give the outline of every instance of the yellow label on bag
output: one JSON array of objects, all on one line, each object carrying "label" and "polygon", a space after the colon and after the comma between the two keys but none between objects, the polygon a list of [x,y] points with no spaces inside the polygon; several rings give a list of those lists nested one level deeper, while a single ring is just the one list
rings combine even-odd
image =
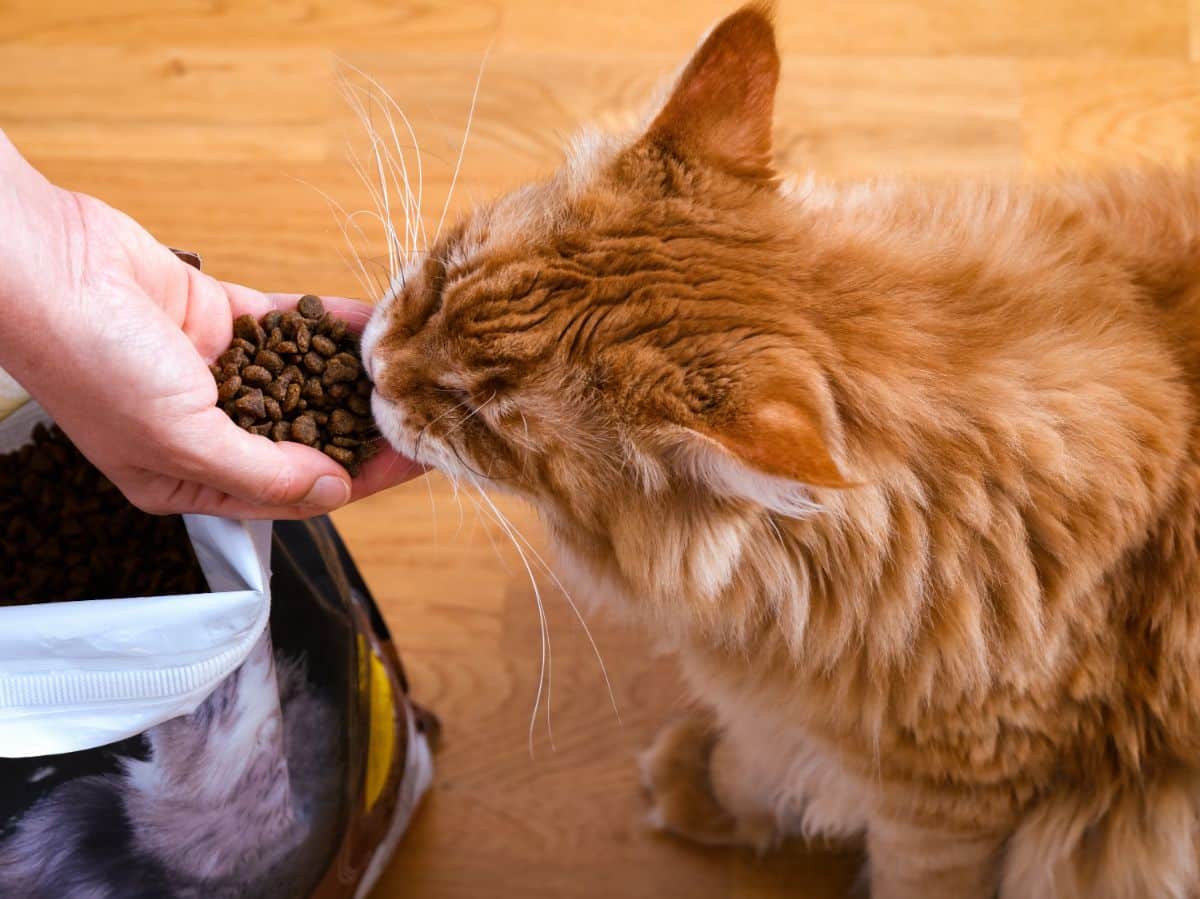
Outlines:
[{"label": "yellow label on bag", "polygon": [[368,669],[369,711],[370,729],[366,776],[365,807],[368,812],[374,807],[387,783],[395,753],[396,729],[396,711],[392,686],[386,667],[361,636],[358,638],[360,654],[369,659]]}]

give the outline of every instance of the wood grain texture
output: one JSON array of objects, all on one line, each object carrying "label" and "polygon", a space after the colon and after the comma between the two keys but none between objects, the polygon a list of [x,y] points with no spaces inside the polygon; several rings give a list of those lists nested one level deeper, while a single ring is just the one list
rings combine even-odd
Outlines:
[{"label": "wood grain texture", "polygon": [[[371,206],[346,154],[366,152],[362,131],[339,91],[339,78],[363,85],[354,66],[378,79],[410,117],[423,150],[424,223],[432,229],[441,214],[480,61],[491,46],[452,214],[476,200],[553,170],[565,139],[586,121],[625,125],[732,0],[588,0],[576,4],[535,0],[176,0],[0,0],[0,126],[55,182],[98,195],[143,222],[164,242],[201,251],[210,272],[260,287],[362,296],[325,195],[351,212]],[[621,719],[617,722],[600,669],[579,623],[548,577],[538,575],[551,637],[552,684],[528,742],[541,662],[539,619],[529,577],[503,531],[436,475],[343,510],[335,516],[396,633],[418,697],[440,713],[447,731],[435,788],[375,898],[470,899],[485,897],[765,899],[844,896],[858,860],[850,852],[796,850],[762,859],[735,852],[700,851],[648,834],[633,760],[659,724],[685,703],[670,660],[599,611],[586,615],[608,669]],[[845,179],[900,172],[928,177],[1192,159],[1200,153],[1200,0],[781,0],[779,14],[784,69],[779,101],[778,152],[785,165]],[[385,252],[381,234],[364,218],[359,248],[372,272]],[[536,547],[543,544],[529,509],[507,501],[500,506]]]}]

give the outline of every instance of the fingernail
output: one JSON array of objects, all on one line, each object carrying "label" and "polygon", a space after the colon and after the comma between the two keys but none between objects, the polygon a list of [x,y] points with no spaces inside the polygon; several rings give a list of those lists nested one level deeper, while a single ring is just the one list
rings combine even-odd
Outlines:
[{"label": "fingernail", "polygon": [[337,477],[328,475],[319,477],[303,500],[304,504],[317,507],[331,509],[344,505],[350,499],[350,490],[345,481]]}]

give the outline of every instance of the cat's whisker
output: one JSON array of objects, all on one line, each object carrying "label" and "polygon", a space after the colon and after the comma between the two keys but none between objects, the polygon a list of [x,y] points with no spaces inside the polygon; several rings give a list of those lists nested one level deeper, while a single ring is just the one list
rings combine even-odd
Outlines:
[{"label": "cat's whisker", "polygon": [[[421,216],[423,195],[423,165],[420,145],[415,132],[408,118],[401,108],[391,96],[375,78],[353,65],[343,61],[343,64],[370,84],[396,113],[403,123],[413,143],[417,170],[417,184],[415,216],[425,247],[429,246]],[[414,252],[420,251],[415,246]]]},{"label": "cat's whisker", "polygon": [[446,479],[451,486],[452,490],[452,495],[458,507],[459,515],[459,521],[455,531],[451,538],[452,540],[457,538],[460,534],[464,523],[465,514],[460,495],[459,484],[457,480],[447,475]]},{"label": "cat's whisker", "polygon": [[[397,236],[391,222],[390,208],[386,202],[381,202],[381,197],[372,184],[351,145],[347,143],[348,154],[352,167],[358,175],[372,197],[383,223],[389,251],[390,281],[394,276],[400,251]],[[355,113],[367,134],[377,161],[379,160],[378,144],[380,140],[372,122],[369,110],[361,103],[355,93],[355,89],[343,73],[337,72],[338,80],[343,96]],[[381,186],[386,189],[386,184],[381,175]]]},{"label": "cat's whisker", "polygon": [[433,419],[423,425],[420,429],[414,442],[414,456],[419,456],[421,441],[430,427],[440,421],[448,415],[467,406],[467,401],[463,400],[453,406],[449,407]]},{"label": "cat's whisker", "polygon": [[375,216],[384,228],[384,236],[388,245],[389,261],[394,259],[404,250],[399,244],[399,239],[390,218],[390,212],[385,205],[385,201],[370,179],[364,166],[352,149],[348,147],[348,157],[352,168],[358,176],[371,197],[376,207]]},{"label": "cat's whisker", "polygon": [[[344,207],[325,191],[308,181],[289,175],[296,182],[308,187],[316,192],[325,199],[330,208],[331,212],[340,214],[343,218],[337,222],[347,245],[353,255],[358,270],[356,274],[364,289],[364,296],[372,296],[371,280],[364,264],[363,259],[350,235],[347,225],[349,218]],[[349,260],[342,259],[353,271],[355,266],[350,266]]]},{"label": "cat's whisker", "polygon": [[615,694],[605,662],[594,638],[574,599],[552,568],[525,536],[518,531],[517,534],[541,567],[552,580],[564,597],[582,628],[600,667],[612,708],[619,724],[623,725]]},{"label": "cat's whisker", "polygon": [[438,524],[438,518],[437,507],[431,484],[431,478],[427,476],[423,478],[430,504],[431,512],[431,519],[434,536],[435,547],[440,546],[440,532]]},{"label": "cat's whisker", "polygon": [[[414,209],[417,202],[411,189],[406,158],[403,146],[400,142],[391,114],[386,105],[372,92],[357,86],[349,85],[350,91],[359,91],[365,95],[370,109],[379,108],[388,124],[396,150],[395,158],[388,148],[386,143],[374,128],[366,111],[360,111],[360,118],[364,117],[364,124],[370,134],[374,151],[378,157],[381,144],[383,148],[382,158],[386,161],[389,173],[398,193],[403,197],[405,220],[405,238],[401,258],[406,261],[417,249],[416,227]],[[363,110],[362,103],[355,98],[351,101],[359,110]],[[387,184],[381,171],[380,176],[381,184]]]},{"label": "cat's whisker", "polygon": [[[485,525],[484,531],[492,547],[494,554],[504,570],[509,573],[512,573],[512,568],[497,544],[490,528]],[[476,508],[476,525],[482,518],[483,510],[477,500],[468,493],[465,493],[466,498],[474,504]]]},{"label": "cat's whisker", "polygon": [[556,751],[552,727],[552,653],[548,621],[538,582],[528,558],[515,534],[515,529],[486,493],[479,483],[475,481],[474,486],[479,497],[489,508],[493,518],[509,538],[521,559],[530,580],[538,611],[542,640],[538,686],[528,732],[529,756],[534,757],[534,732],[545,686],[547,732],[552,751]]},{"label": "cat's whisker", "polygon": [[471,130],[484,70],[492,48],[490,44],[483,54],[479,67],[457,160],[438,222],[435,230],[434,243],[438,239],[449,209],[462,165],[468,140]]}]

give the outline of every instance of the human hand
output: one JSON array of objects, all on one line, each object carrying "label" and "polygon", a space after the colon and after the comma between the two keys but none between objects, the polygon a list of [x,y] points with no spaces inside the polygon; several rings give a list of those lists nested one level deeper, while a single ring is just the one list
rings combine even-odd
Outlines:
[{"label": "human hand", "polygon": [[[274,442],[239,429],[216,405],[216,385],[208,367],[232,340],[232,320],[243,313],[259,317],[274,308],[292,308],[297,296],[264,293],[211,278],[181,261],[130,218],[95,199],[55,188],[24,162],[0,132],[0,233],[15,236],[0,248],[0,364],[42,404],[84,454],[136,505],[153,513],[200,513],[242,518],[295,518],[313,516],[417,475],[421,468],[387,448],[368,463],[352,484],[344,469],[321,452],[299,444]],[[369,316],[369,305],[328,297],[326,308],[360,330]]]}]

